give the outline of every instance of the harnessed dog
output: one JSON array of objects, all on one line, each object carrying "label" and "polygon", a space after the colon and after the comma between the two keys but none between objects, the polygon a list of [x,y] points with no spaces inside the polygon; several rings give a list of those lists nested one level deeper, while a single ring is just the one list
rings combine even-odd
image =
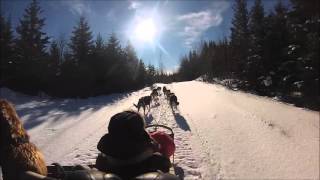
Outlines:
[{"label": "harnessed dog", "polygon": [[151,100],[151,96],[143,96],[145,97],[141,97],[138,102],[136,106],[136,104],[132,104],[138,109],[138,113],[141,107],[142,107],[144,111],[144,115],[145,115],[145,111],[146,107],[149,107],[149,111],[150,109],[150,105],[152,98]]}]

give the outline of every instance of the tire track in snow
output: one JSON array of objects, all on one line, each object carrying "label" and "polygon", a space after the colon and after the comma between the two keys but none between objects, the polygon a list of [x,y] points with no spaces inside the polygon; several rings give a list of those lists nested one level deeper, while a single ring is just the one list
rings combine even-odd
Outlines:
[{"label": "tire track in snow", "polygon": [[201,172],[199,166],[199,161],[196,157],[190,143],[191,136],[191,132],[180,128],[176,121],[175,116],[168,102],[164,97],[159,97],[160,106],[154,108],[149,112],[154,115],[155,115],[153,121],[150,123],[157,123],[161,124],[166,125],[172,128],[175,134],[175,139],[176,149],[174,157],[175,162],[174,163],[176,171],[179,171],[178,174],[181,177],[185,179],[202,179]]}]

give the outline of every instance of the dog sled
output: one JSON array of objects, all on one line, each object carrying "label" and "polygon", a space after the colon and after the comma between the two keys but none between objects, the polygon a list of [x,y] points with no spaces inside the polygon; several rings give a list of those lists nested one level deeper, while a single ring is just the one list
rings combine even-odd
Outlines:
[{"label": "dog sled", "polygon": [[[95,165],[87,165],[65,166],[61,165],[55,162],[54,164],[47,166],[48,171],[48,175],[46,177],[30,171],[28,171],[23,174],[21,179],[26,180],[123,180],[121,175],[99,171],[95,167]],[[148,172],[129,179],[146,180],[179,180],[183,178],[176,174],[175,170],[174,157],[174,153],[170,161],[172,165],[170,169],[169,173],[164,173],[160,171],[154,172]],[[174,140],[174,134],[173,130],[169,127],[164,125],[154,124],[146,126],[146,130],[151,133],[157,131],[161,131],[169,135]]]}]

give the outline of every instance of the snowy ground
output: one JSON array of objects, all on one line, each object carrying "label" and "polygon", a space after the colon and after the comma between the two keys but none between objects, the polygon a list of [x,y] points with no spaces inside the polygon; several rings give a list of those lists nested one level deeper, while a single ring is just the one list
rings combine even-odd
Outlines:
[{"label": "snowy ground", "polygon": [[[319,113],[295,107],[258,96],[228,90],[221,86],[192,81],[165,85],[177,95],[180,103],[178,111],[172,111],[165,99],[160,98],[160,105],[152,107],[146,118],[147,123],[160,123],[172,127],[175,133],[175,141],[177,148],[175,155],[175,161],[176,171],[186,179],[319,179]],[[31,136],[31,140],[45,153],[47,164],[58,162],[64,165],[90,163],[94,163],[97,153],[96,145],[101,136],[106,132],[109,119],[112,115],[123,110],[134,109],[133,105],[141,96],[150,94],[150,90],[146,88],[136,92],[125,94],[117,94],[86,99],[54,99],[46,97],[30,97],[15,93],[7,89],[1,89],[1,96],[12,101],[16,106],[18,113],[22,118],[25,127]]]}]

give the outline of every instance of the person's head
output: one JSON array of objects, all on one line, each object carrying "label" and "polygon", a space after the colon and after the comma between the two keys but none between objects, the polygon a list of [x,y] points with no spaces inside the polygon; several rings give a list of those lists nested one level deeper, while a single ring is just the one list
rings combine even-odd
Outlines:
[{"label": "person's head", "polygon": [[115,115],[111,117],[108,127],[108,131],[109,135],[115,138],[119,138],[119,140],[127,140],[142,141],[146,141],[150,139],[148,134],[145,130],[145,122],[143,118],[138,112],[132,111],[123,111],[123,112],[115,114]]},{"label": "person's head", "polygon": [[98,149],[102,152],[117,158],[124,159],[132,157],[141,153],[151,146],[151,139],[149,135],[145,130],[145,122],[143,118],[139,113],[132,111],[124,111],[119,113],[118,113],[111,117],[108,127],[108,133],[100,141],[98,145]]}]

